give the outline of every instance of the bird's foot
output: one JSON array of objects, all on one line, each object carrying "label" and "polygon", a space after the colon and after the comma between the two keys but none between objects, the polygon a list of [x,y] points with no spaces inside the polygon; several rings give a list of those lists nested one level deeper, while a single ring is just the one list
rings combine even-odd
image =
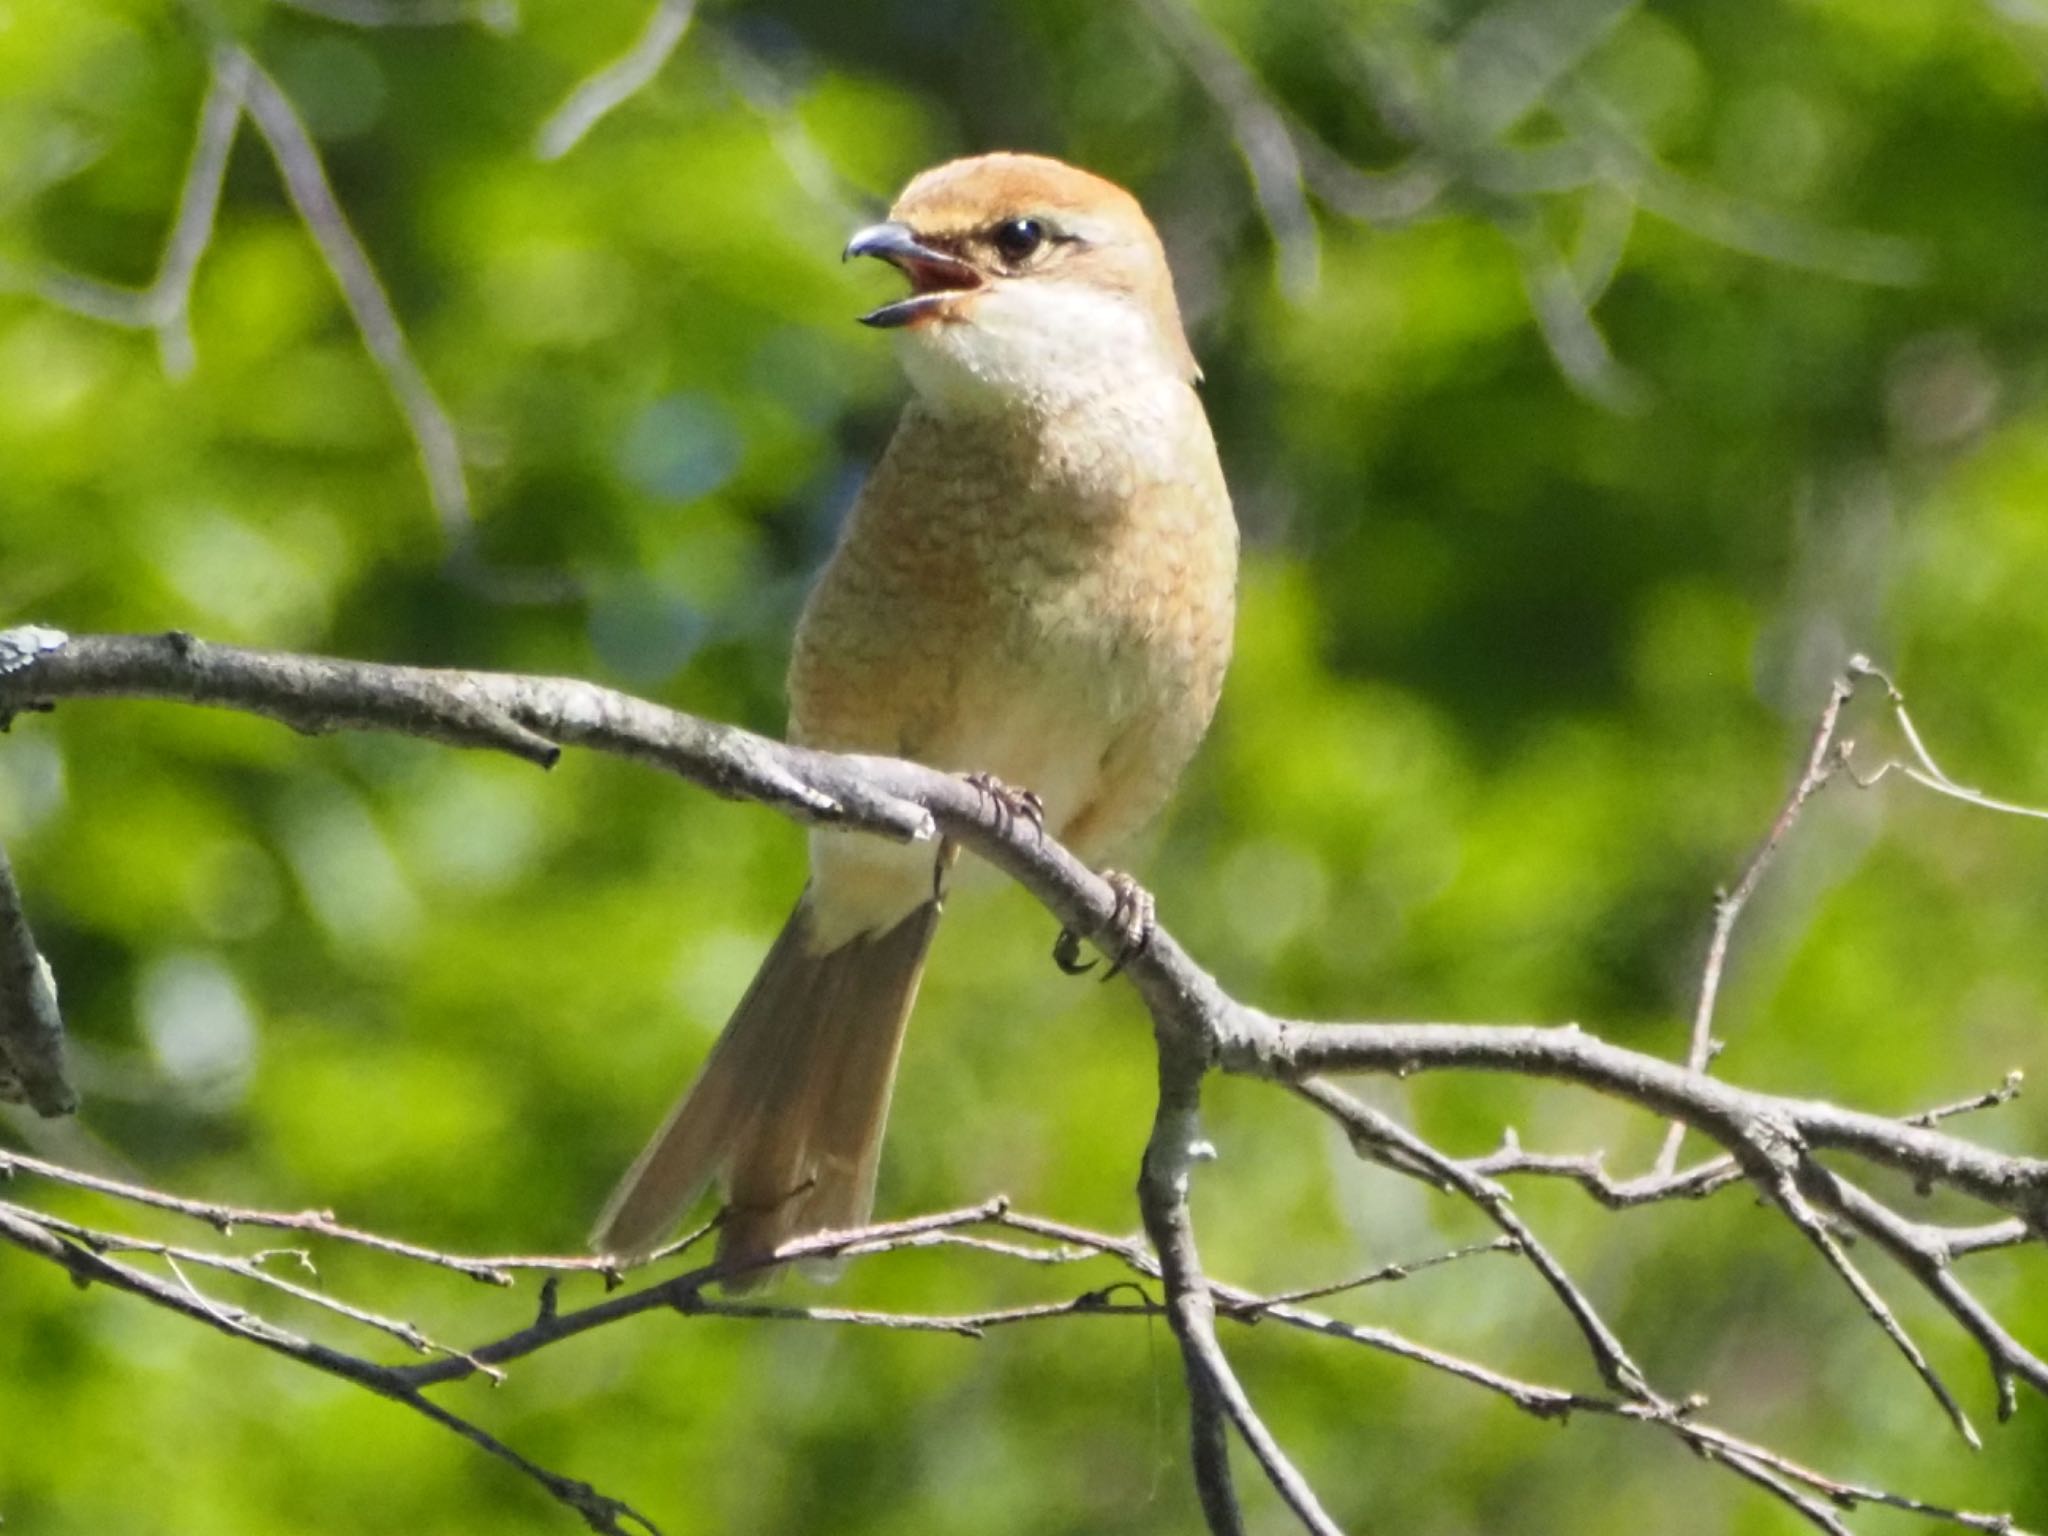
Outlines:
[{"label": "bird's foot", "polygon": [[1046,829],[1044,805],[1040,797],[1029,789],[1013,788],[989,773],[975,772],[964,776],[967,783],[981,793],[993,805],[998,835],[1007,837],[1019,820],[1028,824],[1036,835],[1042,836]]},{"label": "bird's foot", "polygon": [[[1108,927],[1107,942],[1103,947],[1111,962],[1101,979],[1107,983],[1148,947],[1156,926],[1156,904],[1153,896],[1126,873],[1109,869],[1102,876],[1113,890],[1116,899]],[[1067,975],[1081,975],[1093,969],[1096,961],[1080,959],[1081,935],[1071,928],[1063,928],[1056,940],[1052,957],[1056,965]]]}]

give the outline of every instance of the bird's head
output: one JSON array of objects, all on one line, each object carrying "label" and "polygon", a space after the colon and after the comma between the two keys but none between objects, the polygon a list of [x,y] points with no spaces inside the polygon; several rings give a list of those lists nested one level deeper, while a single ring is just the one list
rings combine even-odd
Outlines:
[{"label": "bird's head", "polygon": [[913,178],[884,221],[855,233],[844,255],[876,257],[897,267],[911,282],[911,294],[862,317],[865,324],[894,330],[905,339],[905,368],[922,396],[939,408],[1000,408],[1017,402],[1074,403],[1163,377],[1192,381],[1198,373],[1186,341],[1162,244],[1135,198],[1115,184],[1051,158],[998,152],[943,164]]}]

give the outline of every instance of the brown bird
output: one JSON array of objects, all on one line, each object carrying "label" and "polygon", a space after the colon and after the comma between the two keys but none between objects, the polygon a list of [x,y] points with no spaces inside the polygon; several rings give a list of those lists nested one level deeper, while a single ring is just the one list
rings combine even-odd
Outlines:
[{"label": "brown bird", "polygon": [[[1096,860],[1141,828],[1162,806],[1210,722],[1231,648],[1238,537],[1161,242],[1134,197],[1108,181],[1050,158],[1003,153],[950,162],[913,178],[884,222],[857,232],[843,254],[881,258],[909,278],[911,294],[862,318],[895,334],[914,394],[802,615],[788,681],[791,739],[820,748],[894,755],[1032,790],[1031,811],[1079,856]],[[792,1237],[867,1221],[899,1047],[940,911],[945,852],[830,831],[812,834],[810,883],[694,1083],[612,1194],[592,1237],[598,1251],[631,1258],[653,1250],[715,1177],[727,1194],[720,1258],[755,1263]]]}]

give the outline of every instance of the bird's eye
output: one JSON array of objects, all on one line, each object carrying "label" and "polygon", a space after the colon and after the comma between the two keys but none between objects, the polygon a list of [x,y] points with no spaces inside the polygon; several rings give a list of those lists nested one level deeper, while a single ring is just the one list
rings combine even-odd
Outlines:
[{"label": "bird's eye", "polygon": [[1007,261],[1014,264],[1024,261],[1037,252],[1046,240],[1047,232],[1043,222],[1032,218],[1019,218],[1007,221],[996,227],[993,236],[993,242],[999,254]]}]

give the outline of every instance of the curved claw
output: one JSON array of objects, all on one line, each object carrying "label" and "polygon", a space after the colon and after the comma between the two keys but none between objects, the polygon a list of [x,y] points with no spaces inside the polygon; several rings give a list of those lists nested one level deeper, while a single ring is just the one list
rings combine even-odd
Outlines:
[{"label": "curved claw", "polygon": [[1063,928],[1057,937],[1052,952],[1052,958],[1056,966],[1064,973],[1070,976],[1083,975],[1094,969],[1096,961],[1079,959],[1082,940],[1079,934],[1071,928]]},{"label": "curved claw", "polygon": [[1029,825],[1037,835],[1042,836],[1046,831],[1045,808],[1042,800],[1034,791],[1011,787],[985,771],[964,775],[965,782],[979,791],[994,805],[997,832],[1007,837],[1019,819]]},{"label": "curved claw", "polygon": [[1106,870],[1103,877],[1116,894],[1116,905],[1110,922],[1118,937],[1111,964],[1102,977],[1105,983],[1117,976],[1131,960],[1141,955],[1150,943],[1156,924],[1156,904],[1153,896],[1126,873]]},{"label": "curved claw", "polygon": [[[1102,876],[1115,893],[1116,902],[1101,946],[1111,962],[1100,978],[1104,983],[1114,978],[1149,945],[1156,923],[1156,905],[1153,897],[1128,874],[1109,869]],[[1082,975],[1094,969],[1097,962],[1080,960],[1082,937],[1075,929],[1063,928],[1055,941],[1052,960],[1067,975]]]}]

